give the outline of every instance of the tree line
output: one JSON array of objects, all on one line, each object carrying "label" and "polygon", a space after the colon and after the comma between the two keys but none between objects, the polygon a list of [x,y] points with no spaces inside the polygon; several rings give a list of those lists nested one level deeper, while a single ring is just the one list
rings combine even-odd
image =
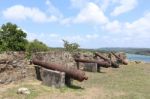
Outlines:
[{"label": "tree line", "polygon": [[[0,28],[0,52],[7,51],[25,51],[29,54],[36,52],[47,51],[51,50],[50,49],[47,45],[40,41],[36,39],[32,41],[28,41],[26,37],[27,37],[27,33],[26,33],[20,28],[15,24],[9,22],[5,24],[3,24]],[[79,46],[79,44],[75,43],[69,43],[68,41],[64,40],[63,39],[64,45],[64,47],[66,51],[73,52],[78,50]]]}]

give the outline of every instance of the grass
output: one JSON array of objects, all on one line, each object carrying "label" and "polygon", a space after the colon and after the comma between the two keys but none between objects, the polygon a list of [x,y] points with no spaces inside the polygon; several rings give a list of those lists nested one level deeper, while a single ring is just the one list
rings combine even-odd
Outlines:
[{"label": "grass", "polygon": [[[103,68],[101,69],[102,73],[98,73],[86,72],[89,78],[87,81],[81,82],[74,81],[74,86],[70,87],[65,87],[58,89],[41,85],[42,84],[38,81],[23,82],[23,83],[15,85],[16,86],[11,87],[4,92],[2,94],[2,99],[150,99],[150,93],[149,95],[150,89],[150,64],[146,64],[142,63],[138,64],[133,64],[133,63],[126,66],[122,66],[118,69],[114,68]],[[20,95],[16,94],[16,92],[19,87],[25,87],[30,88],[28,89],[32,91],[30,95]]]}]

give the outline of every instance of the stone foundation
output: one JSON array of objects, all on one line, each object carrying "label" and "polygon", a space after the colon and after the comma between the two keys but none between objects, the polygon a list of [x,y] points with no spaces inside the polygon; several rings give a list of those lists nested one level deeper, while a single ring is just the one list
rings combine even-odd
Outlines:
[{"label": "stone foundation", "polygon": [[97,63],[84,63],[85,67],[84,65],[84,70],[86,71],[93,72],[97,72],[98,70],[97,71],[98,67],[97,69]]},{"label": "stone foundation", "polygon": [[41,74],[42,84],[45,85],[58,88],[63,87],[65,84],[65,73],[63,72],[56,71],[48,69],[42,68],[41,69]]},{"label": "stone foundation", "polygon": [[67,75],[63,72],[61,72],[57,71],[44,68],[40,66],[35,66],[36,74],[36,78],[41,81],[42,81],[42,84],[45,85],[52,87],[54,87],[59,88],[64,86],[65,85],[70,86],[72,83],[72,79]]}]

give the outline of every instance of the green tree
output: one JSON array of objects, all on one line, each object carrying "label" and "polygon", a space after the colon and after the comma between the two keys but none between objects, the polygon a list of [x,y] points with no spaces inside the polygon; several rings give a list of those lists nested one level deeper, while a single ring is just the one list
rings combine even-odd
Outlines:
[{"label": "green tree", "polygon": [[64,40],[63,39],[64,45],[64,49],[65,47],[66,51],[73,52],[78,51],[79,47],[80,47],[79,44],[75,43],[69,43],[68,41]]},{"label": "green tree", "polygon": [[48,51],[49,49],[46,44],[42,43],[44,42],[38,41],[36,38],[34,41],[30,42],[29,43],[27,47],[27,51],[28,53],[32,53],[44,51]]},{"label": "green tree", "polygon": [[16,24],[13,24],[9,22],[7,23],[2,25],[0,29],[0,51],[24,51],[26,48],[27,42],[26,38],[27,34],[19,28],[18,27]]},{"label": "green tree", "polygon": [[48,51],[49,50],[49,46],[48,48],[47,45],[42,42],[37,40],[36,38],[34,41],[33,39],[33,41],[28,43],[26,50],[26,56],[29,60],[30,59],[33,53],[39,52]]}]

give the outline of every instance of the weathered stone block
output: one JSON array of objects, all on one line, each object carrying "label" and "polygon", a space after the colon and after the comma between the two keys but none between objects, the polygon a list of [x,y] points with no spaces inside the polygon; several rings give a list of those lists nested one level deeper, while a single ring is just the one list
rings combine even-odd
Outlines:
[{"label": "weathered stone block", "polygon": [[41,68],[40,73],[42,81],[42,84],[49,86],[53,86],[57,88],[63,87],[65,84],[65,73],[63,72],[56,71],[44,68]]},{"label": "weathered stone block", "polygon": [[41,74],[41,68],[43,67],[39,66],[36,65],[35,67],[34,65],[36,74],[36,79],[42,81]]},{"label": "weathered stone block", "polygon": [[67,75],[65,75],[65,83],[67,86],[71,86],[72,85],[73,79],[71,79],[71,77]]},{"label": "weathered stone block", "polygon": [[97,63],[83,63],[85,64],[84,69],[85,71],[96,72],[97,72]]}]

